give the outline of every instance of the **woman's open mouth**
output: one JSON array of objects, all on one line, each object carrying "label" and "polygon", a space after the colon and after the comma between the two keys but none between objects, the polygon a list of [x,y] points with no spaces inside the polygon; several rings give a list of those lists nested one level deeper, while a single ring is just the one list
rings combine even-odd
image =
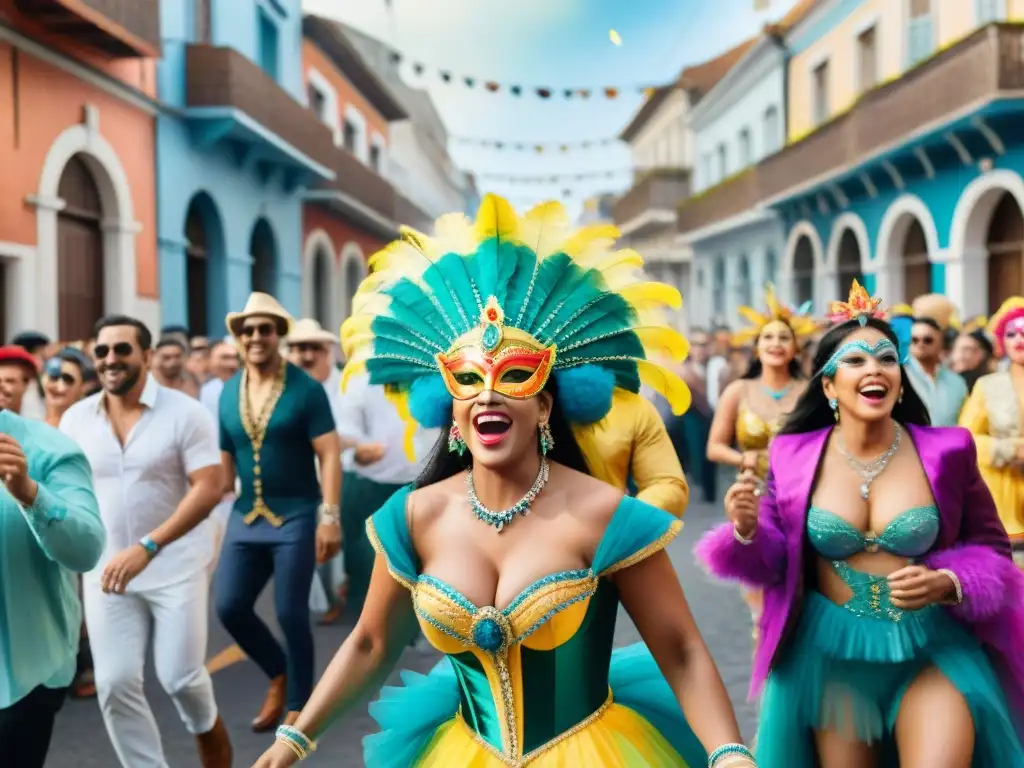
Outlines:
[{"label": "woman's open mouth", "polygon": [[505,414],[498,412],[483,412],[474,417],[473,423],[479,442],[486,446],[494,446],[501,442],[510,431],[513,420]]},{"label": "woman's open mouth", "polygon": [[873,383],[866,385],[859,390],[859,395],[872,404],[878,404],[884,401],[889,392],[889,388],[883,384]]}]

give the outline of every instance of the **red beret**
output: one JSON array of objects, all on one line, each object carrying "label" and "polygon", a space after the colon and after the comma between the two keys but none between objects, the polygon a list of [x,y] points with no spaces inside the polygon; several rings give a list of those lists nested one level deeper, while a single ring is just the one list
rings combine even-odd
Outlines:
[{"label": "red beret", "polygon": [[0,346],[0,364],[5,363],[20,363],[29,367],[32,371],[34,375],[38,375],[39,370],[36,358],[20,346],[9,345],[7,346]]}]

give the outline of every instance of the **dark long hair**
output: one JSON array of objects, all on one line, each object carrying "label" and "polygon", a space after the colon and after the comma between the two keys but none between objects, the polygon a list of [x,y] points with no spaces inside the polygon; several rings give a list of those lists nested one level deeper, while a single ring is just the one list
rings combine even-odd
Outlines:
[{"label": "dark long hair", "polygon": [[[834,326],[820,341],[813,362],[814,375],[805,391],[798,400],[779,434],[795,434],[804,433],[831,426],[835,423],[835,418],[820,383],[822,368],[850,334],[864,327],[871,327],[881,332],[899,349],[899,340],[889,324],[881,319],[869,318],[863,327],[856,319]],[[903,425],[910,424],[928,426],[931,422],[926,406],[914,389],[904,368],[901,366],[903,394],[893,409],[892,418]]]},{"label": "dark long hair", "polygon": [[[548,455],[549,460],[586,474],[591,474],[583,453],[569,424],[560,411],[557,385],[555,377],[550,376],[544,390],[553,396],[552,408],[549,420],[549,425],[555,445]],[[448,451],[448,433],[446,430],[441,433],[432,450],[424,469],[415,482],[414,487],[419,488],[434,484],[460,473],[472,466],[472,457],[468,449],[462,456]]]}]

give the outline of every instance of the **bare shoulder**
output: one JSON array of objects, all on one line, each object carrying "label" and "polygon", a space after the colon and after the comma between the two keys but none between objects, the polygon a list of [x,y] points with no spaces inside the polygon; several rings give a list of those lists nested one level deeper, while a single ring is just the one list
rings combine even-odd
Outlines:
[{"label": "bare shoulder", "polygon": [[442,481],[415,489],[408,496],[406,509],[410,530],[425,530],[438,521],[452,503],[466,498],[465,481],[465,474],[461,472]]},{"label": "bare shoulder", "polygon": [[719,406],[726,404],[732,405],[736,405],[742,400],[746,390],[748,380],[744,379],[738,379],[728,384],[721,394],[719,400]]},{"label": "bare shoulder", "polygon": [[552,464],[549,485],[551,490],[563,497],[559,505],[588,526],[594,526],[601,531],[607,526],[623,498],[623,491],[591,476],[560,464]]}]

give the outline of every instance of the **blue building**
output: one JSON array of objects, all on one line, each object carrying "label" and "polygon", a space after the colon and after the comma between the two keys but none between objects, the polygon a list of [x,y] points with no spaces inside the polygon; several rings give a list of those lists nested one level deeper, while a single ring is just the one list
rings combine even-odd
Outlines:
[{"label": "blue building", "polygon": [[1013,21],[1024,10],[1019,3],[864,0],[808,0],[802,17],[781,36],[787,53],[786,145],[747,171],[719,183],[680,209],[680,229],[710,228],[738,215],[773,216],[781,223],[784,242],[778,264],[779,285],[792,302],[813,300],[819,312],[846,292],[855,278],[890,304],[910,301],[924,292],[946,293],[959,307],[963,316],[992,313],[1007,297],[1024,293],[1024,137],[1016,128],[1024,111],[1024,65],[1020,55],[1024,26]]},{"label": "blue building", "polygon": [[274,294],[289,311],[299,314],[302,296],[303,192],[309,186],[333,179],[334,140],[331,131],[307,108],[302,67],[302,16],[300,0],[257,0],[241,3],[226,0],[165,1],[160,4],[164,56],[158,67],[158,93],[165,106],[157,122],[157,189],[161,308],[163,324],[186,324],[194,334],[222,334],[224,314],[241,307],[252,289]]}]

